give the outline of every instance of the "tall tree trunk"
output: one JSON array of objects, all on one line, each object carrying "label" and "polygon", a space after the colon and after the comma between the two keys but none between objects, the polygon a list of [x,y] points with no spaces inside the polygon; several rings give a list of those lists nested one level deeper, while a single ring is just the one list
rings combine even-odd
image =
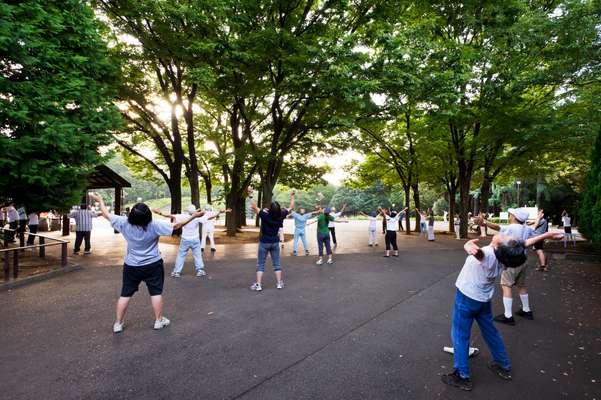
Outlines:
[{"label": "tall tree trunk", "polygon": [[479,211],[483,213],[487,213],[489,208],[489,201],[491,192],[492,182],[493,178],[488,175],[485,170],[485,172],[482,183],[480,188],[479,207]]},{"label": "tall tree trunk", "polygon": [[456,190],[452,193],[449,193],[449,198],[448,205],[449,203],[448,226],[448,231],[450,232],[454,232],[454,220],[456,209],[456,204],[455,200]]},{"label": "tall tree trunk", "polygon": [[459,182],[460,206],[460,238],[468,238],[468,215],[470,208],[470,198],[469,191],[471,179],[471,176],[468,177],[464,176],[460,173]]},{"label": "tall tree trunk", "polygon": [[181,177],[179,181],[175,178],[175,180],[173,176],[167,184],[170,192],[171,207],[171,211],[170,209],[171,214],[177,214],[181,213],[182,207],[181,179]]},{"label": "tall tree trunk", "polygon": [[[258,199],[257,203],[260,207],[262,203],[262,196],[263,192],[261,189],[258,194]],[[260,219],[258,215],[256,215],[255,220],[255,225],[256,227],[260,227]]]},{"label": "tall tree trunk", "polygon": [[[414,203],[415,208],[420,209],[421,205],[420,200],[419,190],[419,186],[418,183],[416,183],[411,185],[413,193],[413,197]],[[416,213],[416,224],[415,228],[414,228],[416,232],[421,232],[420,227],[420,225],[421,217],[419,213]]]},{"label": "tall tree trunk", "polygon": [[247,225],[246,220],[246,198],[242,196],[238,199],[237,209],[238,211],[238,228],[241,228],[246,226]]},{"label": "tall tree trunk", "polygon": [[411,234],[410,217],[410,203],[411,199],[410,195],[411,193],[410,189],[411,189],[409,185],[403,185],[404,194],[405,200],[405,207],[409,207],[408,208],[405,215],[405,225],[406,227],[405,232],[406,236]]},{"label": "tall tree trunk", "polygon": [[207,204],[212,204],[212,182],[210,176],[206,175],[202,175],[202,178],[204,182],[206,193],[206,198]]}]

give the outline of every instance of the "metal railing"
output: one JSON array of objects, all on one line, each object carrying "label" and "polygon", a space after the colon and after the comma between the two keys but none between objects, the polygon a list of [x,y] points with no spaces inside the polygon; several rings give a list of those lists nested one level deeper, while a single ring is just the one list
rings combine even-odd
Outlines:
[{"label": "metal railing", "polygon": [[[0,233],[4,243],[4,248],[0,249],[0,255],[3,259],[3,269],[5,282],[10,280],[10,257],[12,253],[13,267],[12,278],[17,279],[19,275],[19,254],[29,249],[39,249],[39,258],[45,258],[46,254],[46,247],[61,246],[61,268],[65,268],[67,264],[68,245],[69,241],[54,238],[38,234],[29,233],[27,234],[38,238],[39,244],[25,245],[24,239],[25,233],[7,228],[0,228]],[[20,236],[19,237],[20,246],[9,248],[9,242],[8,237],[12,238],[16,235]],[[49,243],[45,243],[48,239]]]}]

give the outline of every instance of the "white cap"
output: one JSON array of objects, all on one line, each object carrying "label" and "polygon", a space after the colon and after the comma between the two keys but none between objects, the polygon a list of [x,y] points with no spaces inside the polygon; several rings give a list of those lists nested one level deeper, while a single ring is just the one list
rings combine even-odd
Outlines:
[{"label": "white cap", "polygon": [[196,206],[192,204],[191,204],[187,207],[187,211],[189,214],[193,214],[196,210]]},{"label": "white cap", "polygon": [[529,217],[529,215],[530,215],[528,210],[524,208],[509,208],[508,212],[509,214],[513,214],[516,219],[522,223],[525,223]]}]

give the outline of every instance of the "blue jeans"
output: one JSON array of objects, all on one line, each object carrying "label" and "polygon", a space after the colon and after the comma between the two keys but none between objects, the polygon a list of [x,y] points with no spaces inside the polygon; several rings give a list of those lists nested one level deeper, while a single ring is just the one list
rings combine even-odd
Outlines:
[{"label": "blue jeans", "polygon": [[420,235],[423,234],[425,236],[427,236],[427,225],[425,221],[420,221]]},{"label": "blue jeans", "polygon": [[281,271],[280,258],[280,251],[279,242],[271,243],[266,243],[260,242],[258,250],[258,258],[256,272],[263,272],[265,265],[268,252],[271,256],[274,271]]},{"label": "blue jeans", "polygon": [[299,238],[302,242],[305,252],[308,252],[308,245],[307,243],[305,231],[304,230],[299,232],[295,231],[294,235],[293,244],[293,254],[297,255],[298,249],[298,244]]},{"label": "blue jeans", "polygon": [[471,327],[474,320],[478,323],[483,337],[490,351],[494,361],[504,368],[510,370],[511,366],[502,338],[493,323],[493,317],[491,309],[491,302],[480,302],[472,299],[464,295],[461,291],[457,289],[455,299],[451,334],[454,350],[454,367],[463,378],[470,378],[470,373],[468,361]]},{"label": "blue jeans", "polygon": [[202,257],[201,247],[199,239],[193,239],[193,240],[181,238],[178,253],[176,260],[175,265],[173,272],[177,273],[181,273],[188,250],[192,250],[195,265],[195,269],[198,271],[204,269],[204,265]]},{"label": "blue jeans", "polygon": [[332,254],[330,242],[330,237],[329,233],[325,234],[319,233],[318,231],[317,236],[317,237],[319,256],[322,257],[323,255],[323,248],[325,244],[325,246],[327,255],[331,255]]}]

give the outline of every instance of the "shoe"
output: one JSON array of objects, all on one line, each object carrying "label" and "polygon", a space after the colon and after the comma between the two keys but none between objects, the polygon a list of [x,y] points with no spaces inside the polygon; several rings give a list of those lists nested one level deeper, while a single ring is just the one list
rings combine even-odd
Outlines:
[{"label": "shoe", "polygon": [[310,255],[310,252],[309,251],[305,251],[305,256],[306,256]]},{"label": "shoe", "polygon": [[124,324],[119,322],[115,322],[113,326],[113,333],[120,333],[122,332],[124,328]]},{"label": "shoe", "polygon": [[283,289],[285,285],[284,282],[285,281],[279,281],[278,283],[277,281],[276,288],[279,289]]},{"label": "shoe", "polygon": [[494,317],[494,321],[510,325],[515,325],[515,321],[513,317],[514,316],[507,318],[504,314],[500,314]]},{"label": "shoe", "polygon": [[392,255],[395,257],[399,257],[399,253],[396,253]]},{"label": "shoe", "polygon": [[181,274],[177,272],[172,272],[171,275],[171,277],[176,278],[180,278],[181,276]]},{"label": "shoe", "polygon": [[298,256],[298,253],[294,252],[293,251],[292,256]]},{"label": "shoe", "polygon": [[201,248],[201,252],[204,253],[205,249],[203,248]]},{"label": "shoe", "polygon": [[80,254],[79,251],[75,251],[74,250],[73,255],[79,255]]},{"label": "shoe", "polygon": [[375,243],[374,246],[378,246],[378,243]]},{"label": "shoe", "polygon": [[253,283],[250,288],[250,290],[255,291],[262,291],[262,287],[261,284],[257,283]]},{"label": "shoe", "polygon": [[321,265],[323,264],[323,260],[322,259],[318,259],[316,262],[316,265]]},{"label": "shoe", "polygon": [[326,263],[326,264],[330,264],[330,265],[334,263],[332,259],[328,259]]},{"label": "shoe", "polygon": [[505,380],[512,380],[511,370],[506,369],[502,367],[497,363],[494,361],[490,361],[488,364],[488,368],[497,375],[501,378]]},{"label": "shoe", "polygon": [[212,252],[216,252],[216,248],[211,248],[210,251]]},{"label": "shoe", "polygon": [[90,250],[86,251],[84,251],[84,255],[91,255],[92,253],[92,251]]},{"label": "shoe", "polygon": [[471,391],[473,388],[473,384],[469,378],[462,378],[457,370],[456,370],[451,373],[442,375],[441,378],[442,382],[448,385],[453,386],[465,391]]},{"label": "shoe", "polygon": [[373,247],[373,244],[368,244],[369,247]]},{"label": "shoe", "polygon": [[389,255],[384,255],[382,256],[388,258],[391,256]]},{"label": "shoe", "polygon": [[521,309],[521,308],[516,312],[516,316],[517,315],[524,318],[529,320],[533,320],[533,312],[531,311],[526,312]]},{"label": "shoe", "polygon": [[155,330],[159,330],[164,328],[170,325],[170,320],[162,316],[160,320],[156,320],[154,324],[154,328]]},{"label": "shoe", "polygon": [[207,275],[207,274],[204,269],[198,269],[196,273],[196,277],[202,277]]}]

